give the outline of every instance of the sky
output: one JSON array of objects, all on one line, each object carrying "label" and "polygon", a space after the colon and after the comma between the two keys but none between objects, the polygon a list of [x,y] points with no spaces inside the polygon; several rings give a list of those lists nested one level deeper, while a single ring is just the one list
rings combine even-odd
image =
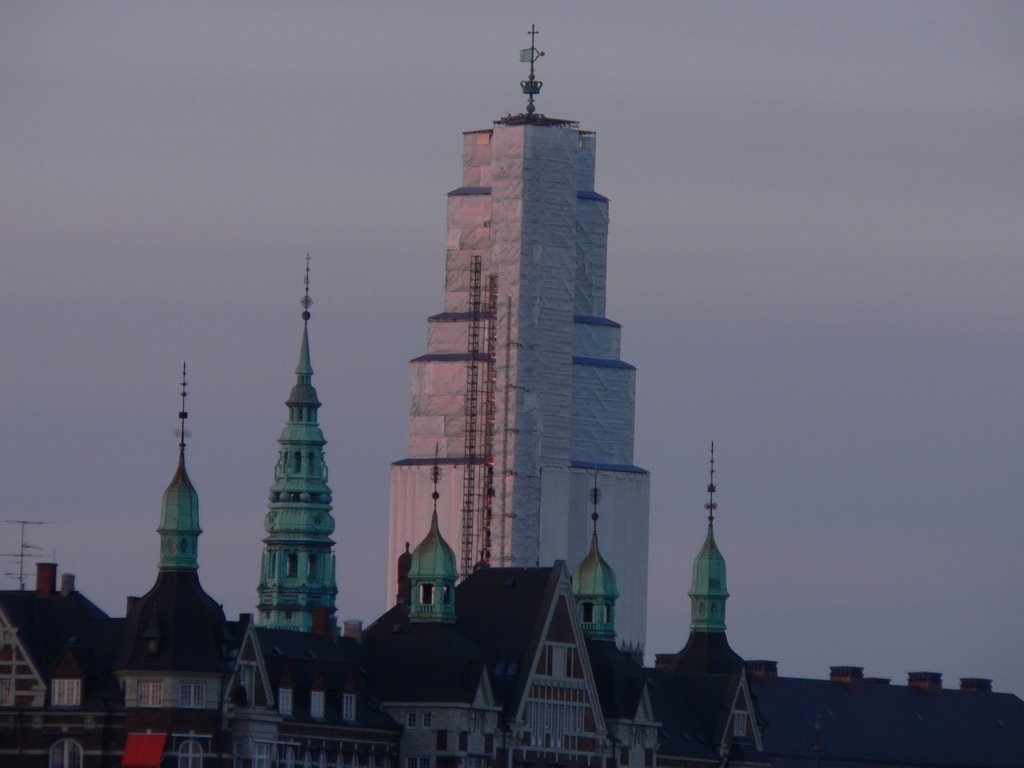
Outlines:
[{"label": "sky", "polygon": [[[597,190],[610,198],[608,315],[623,325],[622,357],[637,366],[636,463],[652,471],[648,655],[681,649],[688,633],[690,565],[703,540],[709,443],[716,442],[717,540],[729,567],[728,639],[745,659],[778,659],[781,675],[827,677],[829,665],[855,665],[903,684],[909,671],[941,671],[947,688],[970,676],[993,678],[995,690],[1024,693],[1024,563],[1024,355],[1024,7],[1017,3],[880,2],[662,3],[7,2],[0,5],[0,519],[43,521],[26,532],[38,555],[77,575],[77,588],[114,616],[156,578],[160,498],[175,469],[181,361],[190,371],[188,467],[201,501],[200,579],[231,618],[255,606],[264,515],[300,341],[303,261],[312,254],[310,338],[337,521],[339,617],[370,621],[384,611],[388,466],[406,455],[409,360],[425,351],[426,317],[442,309],[445,193],[460,185],[461,134],[523,109],[519,55],[531,23],[540,28],[539,111],[597,132]],[[1,525],[0,552],[18,551],[18,526]]]}]

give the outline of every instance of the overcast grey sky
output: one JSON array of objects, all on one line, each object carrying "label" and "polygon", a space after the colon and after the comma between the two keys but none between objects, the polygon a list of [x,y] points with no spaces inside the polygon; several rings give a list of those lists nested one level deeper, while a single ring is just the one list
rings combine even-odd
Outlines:
[{"label": "overcast grey sky", "polygon": [[[747,658],[778,658],[782,674],[824,677],[830,664],[855,664],[902,683],[908,670],[994,678],[996,689],[1023,693],[1024,495],[1024,252],[1024,6],[1018,3],[233,3],[7,3],[0,4],[0,488],[0,517],[46,520],[29,534],[104,609],[121,615],[125,595],[145,592],[156,574],[159,501],[175,465],[177,382],[184,358],[191,372],[189,469],[202,503],[201,579],[231,617],[254,606],[267,497],[299,345],[303,259],[313,255],[311,339],[338,522],[339,617],[375,618],[383,609],[388,464],[406,455],[409,359],[424,352],[427,316],[441,310],[445,193],[460,184],[461,133],[523,108],[519,54],[531,22],[540,27],[540,110],[598,132],[597,190],[611,198],[608,316],[624,324],[623,357],[638,366],[636,463],[653,471],[649,653],[678,650],[687,637],[690,564],[702,540],[708,443],[716,440],[719,495],[718,542],[729,563],[729,640]],[[3,527],[0,551],[17,549],[17,528]]]}]

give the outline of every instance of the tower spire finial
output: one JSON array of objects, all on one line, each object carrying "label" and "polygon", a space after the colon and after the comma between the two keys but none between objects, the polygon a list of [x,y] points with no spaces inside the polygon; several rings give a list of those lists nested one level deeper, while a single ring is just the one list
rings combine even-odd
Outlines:
[{"label": "tower spire finial", "polygon": [[435,459],[431,474],[433,489],[431,496],[433,504],[433,516],[436,520],[437,512],[437,504],[439,497],[439,493],[437,489],[440,475],[440,471],[438,461],[439,448],[437,444],[435,444]]},{"label": "tower spire finial", "polygon": [[709,495],[709,501],[704,505],[708,513],[708,519],[709,525],[714,523],[714,512],[717,508],[717,504],[714,500],[714,495],[716,491],[716,486],[714,482],[715,465],[714,452],[714,443],[712,440],[711,444],[710,461],[709,482],[707,486],[707,490]]},{"label": "tower spire finial", "polygon": [[540,33],[532,23],[529,33],[531,40],[531,47],[520,50],[520,61],[530,63],[529,79],[521,82],[522,91],[524,95],[528,95],[528,102],[526,110],[526,115],[531,116],[535,113],[534,96],[539,94],[543,83],[535,79],[534,65],[537,60],[545,54],[535,47],[535,36]]},{"label": "tower spire finial", "polygon": [[310,317],[309,307],[314,303],[309,294],[310,274],[310,262],[311,258],[309,252],[306,255],[306,265],[304,281],[304,294],[300,302],[303,308],[302,319],[307,324]]},{"label": "tower spire finial", "polygon": [[179,438],[179,452],[183,457],[185,450],[186,438],[192,435],[190,431],[186,429],[185,424],[188,414],[185,408],[185,404],[187,395],[187,363],[183,361],[181,387],[181,408],[178,414],[180,426],[176,433]]},{"label": "tower spire finial", "polygon": [[593,536],[596,537],[596,527],[599,516],[597,508],[601,498],[601,492],[597,484],[598,472],[595,468],[594,474],[593,487],[591,491],[591,497],[593,509],[591,517],[593,524]]}]

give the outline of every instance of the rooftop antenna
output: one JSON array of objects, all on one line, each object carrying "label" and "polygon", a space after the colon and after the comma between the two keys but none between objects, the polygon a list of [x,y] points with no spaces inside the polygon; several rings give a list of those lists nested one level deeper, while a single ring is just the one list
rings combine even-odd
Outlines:
[{"label": "rooftop antenna", "polygon": [[595,468],[594,474],[593,487],[590,494],[593,508],[591,518],[593,522],[593,534],[596,538],[596,527],[599,516],[597,509],[599,503],[601,499],[601,492],[597,484],[598,472]]},{"label": "rooftop antenna", "polygon": [[[19,585],[19,590],[25,591],[25,578],[24,567],[26,559],[39,557],[39,555],[30,554],[30,550],[40,550],[40,547],[34,545],[26,541],[25,536],[25,530],[27,525],[42,525],[47,524],[42,521],[24,520],[14,520],[8,519],[1,522],[20,526],[20,544],[18,553],[5,553],[1,556],[8,557],[17,558],[18,562],[18,570],[16,575]],[[14,572],[8,572],[4,574],[9,577],[15,577]]]},{"label": "rooftop antenna", "polygon": [[303,308],[302,318],[305,325],[311,317],[309,307],[314,303],[309,294],[310,275],[310,262],[311,258],[309,252],[306,255],[306,266],[304,282],[305,290],[304,295],[300,301]]},{"label": "rooftop antenna", "polygon": [[187,380],[186,376],[187,368],[187,363],[183,362],[181,386],[181,409],[178,414],[180,425],[179,429],[175,431],[175,435],[179,437],[179,449],[180,455],[184,456],[186,442],[186,438],[191,437],[191,431],[185,428],[185,423],[188,417],[188,413],[185,409],[185,404],[187,393]]},{"label": "rooftop antenna", "polygon": [[535,79],[534,64],[541,57],[545,55],[543,51],[538,50],[535,45],[535,37],[539,32],[532,23],[529,33],[531,40],[531,47],[520,50],[520,62],[526,62],[530,63],[529,79],[521,81],[522,93],[529,96],[526,111],[527,116],[531,116],[535,113],[534,96],[539,94],[543,83]]},{"label": "rooftop antenna", "polygon": [[714,475],[715,471],[714,466],[715,462],[714,455],[714,444],[713,440],[711,444],[710,465],[709,482],[707,486],[707,490],[709,495],[709,501],[704,505],[708,513],[708,519],[709,525],[713,524],[714,516],[714,512],[717,508],[717,504],[714,500],[714,495],[716,491],[716,486],[714,482]]}]

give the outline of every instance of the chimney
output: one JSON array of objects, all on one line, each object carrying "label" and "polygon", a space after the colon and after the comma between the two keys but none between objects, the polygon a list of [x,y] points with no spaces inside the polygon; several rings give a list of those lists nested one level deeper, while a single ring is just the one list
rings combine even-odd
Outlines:
[{"label": "chimney", "polygon": [[61,596],[66,597],[70,596],[71,594],[75,592],[75,578],[74,574],[66,573],[61,576],[61,583],[60,592]]},{"label": "chimney", "polygon": [[969,677],[967,678],[961,678],[960,690],[967,692],[983,692],[988,693],[992,692],[992,679]]},{"label": "chimney", "polygon": [[56,588],[57,563],[37,563],[36,574],[36,594],[40,596],[50,596],[55,594]]},{"label": "chimney", "polygon": [[832,666],[830,669],[830,681],[832,682],[845,684],[849,686],[856,686],[861,684],[864,678],[863,673],[863,667],[855,666]]},{"label": "chimney", "polygon": [[752,660],[746,662],[746,666],[749,673],[753,678],[762,682],[772,682],[778,680],[778,662],[774,660]]},{"label": "chimney", "polygon": [[929,693],[939,693],[942,689],[942,677],[941,673],[931,672],[911,672],[908,676],[908,687],[916,688]]},{"label": "chimney", "polygon": [[351,619],[343,621],[343,636],[352,639],[361,644],[363,635],[363,621],[356,619]]},{"label": "chimney", "polygon": [[312,611],[312,620],[311,633],[318,635],[332,641],[337,638],[337,629],[336,620],[329,613],[328,608],[317,608]]}]

